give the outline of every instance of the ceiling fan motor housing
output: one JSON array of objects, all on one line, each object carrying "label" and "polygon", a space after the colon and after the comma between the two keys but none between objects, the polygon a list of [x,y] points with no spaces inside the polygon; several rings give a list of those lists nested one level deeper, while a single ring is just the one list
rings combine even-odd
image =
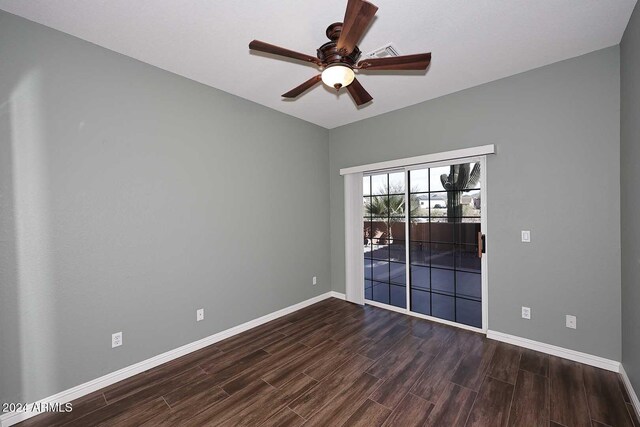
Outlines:
[{"label": "ceiling fan motor housing", "polygon": [[337,41],[341,33],[343,24],[341,22],[337,22],[330,25],[326,30],[326,34],[330,41],[322,45],[317,51],[317,57],[328,66],[339,63],[353,68],[357,62],[361,54],[360,50],[356,45],[353,51],[347,55],[342,55],[337,48]]}]

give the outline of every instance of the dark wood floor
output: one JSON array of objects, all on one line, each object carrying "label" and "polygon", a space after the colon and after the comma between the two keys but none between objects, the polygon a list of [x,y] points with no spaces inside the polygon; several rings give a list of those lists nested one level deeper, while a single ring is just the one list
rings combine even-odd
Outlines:
[{"label": "dark wood floor", "polygon": [[329,299],[108,387],[75,401],[73,413],[60,415],[44,414],[26,421],[22,425],[200,426],[205,425],[242,426],[492,426],[590,426],[640,426],[633,416],[628,397],[617,374],[487,339],[482,335],[372,307],[361,307],[335,299]]}]

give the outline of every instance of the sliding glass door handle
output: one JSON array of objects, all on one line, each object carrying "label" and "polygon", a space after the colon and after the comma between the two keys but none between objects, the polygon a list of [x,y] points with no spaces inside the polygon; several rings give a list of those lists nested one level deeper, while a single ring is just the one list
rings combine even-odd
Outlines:
[{"label": "sliding glass door handle", "polygon": [[485,235],[481,233],[483,232],[478,232],[477,246],[478,248],[478,258],[482,258],[482,254],[486,252]]}]

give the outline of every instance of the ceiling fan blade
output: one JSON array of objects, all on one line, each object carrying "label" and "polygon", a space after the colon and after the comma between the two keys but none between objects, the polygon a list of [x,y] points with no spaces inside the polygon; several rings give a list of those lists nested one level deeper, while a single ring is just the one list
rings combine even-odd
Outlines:
[{"label": "ceiling fan blade", "polygon": [[317,84],[322,80],[321,75],[317,75],[306,81],[300,85],[286,93],[282,95],[282,97],[289,98],[295,98],[303,93]]},{"label": "ceiling fan blade", "polygon": [[347,55],[352,52],[373,19],[378,9],[378,7],[364,0],[349,0],[347,6],[340,36],[337,42],[337,48],[343,55]]},{"label": "ceiling fan blade", "polygon": [[365,104],[373,100],[371,96],[362,86],[357,79],[354,79],[352,83],[346,87],[349,93],[358,106]]},{"label": "ceiling fan blade", "polygon": [[426,53],[422,54],[418,54],[393,57],[367,59],[360,61],[356,66],[356,68],[367,70],[426,70],[430,64],[431,58],[431,53]]},{"label": "ceiling fan blade", "polygon": [[322,65],[322,61],[316,57],[297,52],[274,45],[263,42],[257,40],[253,40],[249,45],[250,49],[258,51],[282,56],[315,64],[318,65]]}]

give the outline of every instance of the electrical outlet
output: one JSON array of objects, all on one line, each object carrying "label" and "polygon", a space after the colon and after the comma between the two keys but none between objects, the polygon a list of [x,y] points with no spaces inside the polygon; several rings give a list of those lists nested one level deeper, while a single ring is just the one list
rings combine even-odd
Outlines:
[{"label": "electrical outlet", "polygon": [[123,334],[122,332],[119,332],[112,334],[112,348],[118,347],[122,345],[123,343]]},{"label": "electrical outlet", "polygon": [[204,320],[204,309],[198,309],[196,312],[196,321],[198,322]]},{"label": "electrical outlet", "polygon": [[313,276],[312,280],[312,284],[315,285],[317,285],[317,277],[315,276]]},{"label": "electrical outlet", "polygon": [[531,319],[531,309],[528,307],[524,307],[523,305],[521,314],[523,319]]},{"label": "electrical outlet", "polygon": [[567,328],[576,329],[577,327],[577,321],[576,316],[570,315],[566,315],[566,326]]},{"label": "electrical outlet", "polygon": [[528,230],[522,230],[521,233],[521,241],[527,243],[531,242],[531,232]]}]

